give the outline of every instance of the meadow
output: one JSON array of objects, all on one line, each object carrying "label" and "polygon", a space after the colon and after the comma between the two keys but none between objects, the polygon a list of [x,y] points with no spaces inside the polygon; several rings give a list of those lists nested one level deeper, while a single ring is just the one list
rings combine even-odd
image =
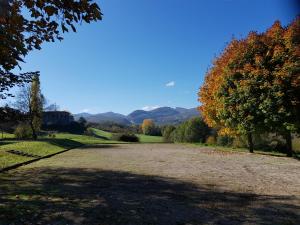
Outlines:
[{"label": "meadow", "polygon": [[[116,141],[111,139],[112,137],[112,133],[93,128],[92,128],[95,135],[91,136],[74,134],[66,133],[56,133],[55,137],[41,136],[37,141],[27,140],[16,140],[13,134],[5,133],[3,135],[4,139],[0,143],[0,170],[7,167],[20,163],[26,162],[31,160],[35,158],[43,157],[70,149],[86,145],[113,144],[120,144],[125,142]],[[140,143],[157,143],[162,142],[162,137],[158,137],[143,135],[137,135],[140,139]],[[8,151],[14,150],[17,154]]]}]

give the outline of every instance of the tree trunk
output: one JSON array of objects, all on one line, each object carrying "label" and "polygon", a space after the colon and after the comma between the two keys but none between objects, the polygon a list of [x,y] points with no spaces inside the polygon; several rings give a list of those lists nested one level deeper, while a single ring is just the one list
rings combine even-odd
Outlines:
[{"label": "tree trunk", "polygon": [[37,140],[37,136],[36,131],[32,122],[30,122],[30,124],[32,131],[32,136],[33,140]]},{"label": "tree trunk", "polygon": [[252,153],[254,152],[253,148],[254,150],[253,142],[252,133],[248,133],[247,137],[248,135],[248,140],[249,152]]},{"label": "tree trunk", "polygon": [[286,143],[287,151],[287,155],[288,157],[292,157],[293,156],[292,143],[292,139],[291,132],[289,131],[287,131],[285,135]]}]

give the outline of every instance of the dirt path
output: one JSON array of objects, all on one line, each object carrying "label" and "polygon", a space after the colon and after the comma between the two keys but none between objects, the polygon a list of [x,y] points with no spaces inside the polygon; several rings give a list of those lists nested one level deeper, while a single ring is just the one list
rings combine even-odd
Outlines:
[{"label": "dirt path", "polygon": [[132,145],[107,145],[77,149],[62,154],[49,159],[40,161],[9,173],[0,175],[0,224],[51,224],[148,225],[152,224],[165,225],[228,224],[300,224],[300,162],[294,159],[242,153],[230,153],[215,151],[209,148],[198,148],[180,145],[162,144],[136,144]]}]

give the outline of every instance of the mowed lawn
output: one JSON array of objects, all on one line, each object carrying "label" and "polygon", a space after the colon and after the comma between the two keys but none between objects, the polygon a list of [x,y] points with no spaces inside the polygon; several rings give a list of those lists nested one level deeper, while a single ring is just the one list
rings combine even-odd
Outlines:
[{"label": "mowed lawn", "polygon": [[239,224],[296,224],[300,224],[300,164],[298,160],[284,157],[276,157],[238,152],[230,152],[216,151],[208,147],[200,147],[171,144],[106,144],[104,145],[84,146],[28,165],[9,172],[0,174],[0,224],[65,224],[138,225],[151,224],[160,225]]},{"label": "mowed lawn", "polygon": [[[160,136],[153,136],[141,134],[136,134],[139,138],[140,143],[161,143],[163,142],[163,138]],[[112,133],[108,132],[93,128],[94,133],[99,137],[110,139],[112,138]]]},{"label": "mowed lawn", "polygon": [[[122,142],[111,140],[112,134],[111,133],[96,129],[93,129],[95,136],[78,135],[74,134],[64,133],[59,133],[55,134],[55,138],[44,137],[40,137],[37,141],[21,141],[15,140],[13,134],[4,133],[5,140],[0,141],[0,169],[14,165],[20,163],[26,162],[38,157],[42,157],[63,151],[67,149],[78,147],[85,145],[110,144],[117,144]],[[162,137],[155,137],[143,135],[140,135],[140,141],[143,143],[162,142]],[[12,154],[9,150],[14,150],[28,155]]]}]

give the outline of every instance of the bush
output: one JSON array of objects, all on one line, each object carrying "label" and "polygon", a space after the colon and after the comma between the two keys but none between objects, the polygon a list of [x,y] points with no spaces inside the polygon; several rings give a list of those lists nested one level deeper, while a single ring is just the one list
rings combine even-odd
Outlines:
[{"label": "bush", "polygon": [[287,153],[287,151],[286,144],[279,140],[272,140],[269,145],[269,148],[267,150],[275,151],[283,153]]},{"label": "bush", "polygon": [[172,132],[176,129],[176,127],[171,125],[166,125],[168,126],[165,126],[162,132],[164,142],[172,142],[174,141],[172,135],[171,136]]},{"label": "bush", "polygon": [[206,139],[210,133],[210,130],[203,120],[199,117],[196,117],[184,122],[178,126],[172,135],[173,136],[173,140],[177,142],[184,142],[195,143],[199,142],[204,143]]},{"label": "bush", "polygon": [[239,136],[234,138],[233,137],[232,143],[232,147],[237,148],[244,148],[248,147],[247,140],[244,136]]},{"label": "bush", "polygon": [[205,143],[209,145],[215,145],[216,144],[216,140],[215,136],[208,136]]},{"label": "bush", "polygon": [[172,133],[172,138],[174,142],[185,142],[185,131],[187,123],[188,122],[184,122],[178,126]]},{"label": "bush", "polygon": [[48,134],[49,139],[50,138],[55,138],[56,137],[55,133],[51,132]]},{"label": "bush", "polygon": [[112,136],[112,140],[120,141],[129,142],[139,142],[139,138],[134,134],[119,133],[117,134],[113,134]]},{"label": "bush", "polygon": [[32,138],[32,130],[29,125],[25,124],[21,124],[17,126],[14,132],[15,137],[18,139],[27,139]]},{"label": "bush", "polygon": [[191,143],[195,142],[199,142],[204,143],[210,131],[208,127],[201,117],[197,117],[189,120],[188,120],[186,125],[185,130],[184,136],[185,142],[191,142]]},{"label": "bush", "polygon": [[226,136],[218,136],[217,139],[217,145],[224,146],[231,146],[233,142],[233,138],[229,136],[225,135]]}]

